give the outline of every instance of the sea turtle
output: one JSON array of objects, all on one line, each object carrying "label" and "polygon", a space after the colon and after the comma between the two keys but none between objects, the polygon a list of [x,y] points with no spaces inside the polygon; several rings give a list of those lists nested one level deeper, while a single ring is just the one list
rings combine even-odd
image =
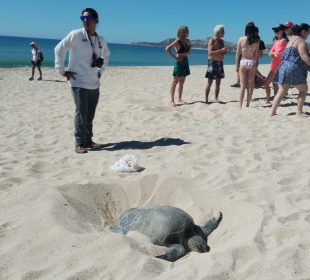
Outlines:
[{"label": "sea turtle", "polygon": [[155,206],[153,207],[131,208],[122,212],[120,216],[120,225],[114,228],[114,231],[121,232],[126,235],[128,231],[137,231],[149,237],[152,243],[156,245],[168,247],[167,253],[156,257],[173,262],[184,256],[190,251],[194,251],[202,253],[207,252],[211,249],[207,244],[207,238],[218,226],[222,219],[222,214],[221,212],[216,216],[207,221],[204,225],[201,226],[195,225],[192,217],[180,208],[168,206]]}]

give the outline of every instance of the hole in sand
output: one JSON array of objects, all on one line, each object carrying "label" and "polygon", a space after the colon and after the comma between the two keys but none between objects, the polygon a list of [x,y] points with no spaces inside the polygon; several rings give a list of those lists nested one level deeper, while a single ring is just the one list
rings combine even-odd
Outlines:
[{"label": "hole in sand", "polygon": [[122,188],[116,185],[108,184],[96,185],[86,184],[84,185],[68,185],[58,188],[61,195],[61,199],[57,199],[57,203],[55,203],[53,213],[59,224],[74,232],[82,232],[102,231],[108,226],[117,224],[120,212],[128,207],[127,197]]}]

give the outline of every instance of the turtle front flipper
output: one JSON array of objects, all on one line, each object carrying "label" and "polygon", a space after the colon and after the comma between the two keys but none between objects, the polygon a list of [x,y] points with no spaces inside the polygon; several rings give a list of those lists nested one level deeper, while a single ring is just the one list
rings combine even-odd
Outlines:
[{"label": "turtle front flipper", "polygon": [[216,229],[222,220],[223,217],[222,212],[218,212],[220,213],[216,213],[216,215],[209,220],[207,222],[205,225],[201,226],[201,228],[206,238]]},{"label": "turtle front flipper", "polygon": [[111,226],[109,227],[112,232],[117,233],[122,233],[122,231],[121,226],[117,225],[118,226]]},{"label": "turtle front flipper", "polygon": [[168,261],[173,262],[174,262],[179,259],[186,255],[188,252],[184,246],[180,244],[173,244],[169,246],[167,251],[166,254],[160,255],[155,257]]}]

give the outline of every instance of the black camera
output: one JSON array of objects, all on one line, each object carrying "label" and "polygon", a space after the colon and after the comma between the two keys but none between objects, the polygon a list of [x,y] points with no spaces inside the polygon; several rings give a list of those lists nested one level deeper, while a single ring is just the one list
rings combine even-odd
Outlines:
[{"label": "black camera", "polygon": [[101,68],[104,63],[104,59],[100,57],[98,58],[93,59],[92,64],[91,62],[91,67],[96,67]]}]

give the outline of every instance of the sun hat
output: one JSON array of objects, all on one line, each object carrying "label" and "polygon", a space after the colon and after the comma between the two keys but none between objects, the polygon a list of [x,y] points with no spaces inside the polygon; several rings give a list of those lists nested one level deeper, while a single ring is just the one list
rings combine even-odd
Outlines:
[{"label": "sun hat", "polygon": [[272,28],[272,30],[277,31],[281,30],[285,30],[285,26],[283,24],[279,24],[278,26]]},{"label": "sun hat", "polygon": [[293,26],[294,25],[293,22],[289,21],[284,24],[285,28],[289,28]]}]

